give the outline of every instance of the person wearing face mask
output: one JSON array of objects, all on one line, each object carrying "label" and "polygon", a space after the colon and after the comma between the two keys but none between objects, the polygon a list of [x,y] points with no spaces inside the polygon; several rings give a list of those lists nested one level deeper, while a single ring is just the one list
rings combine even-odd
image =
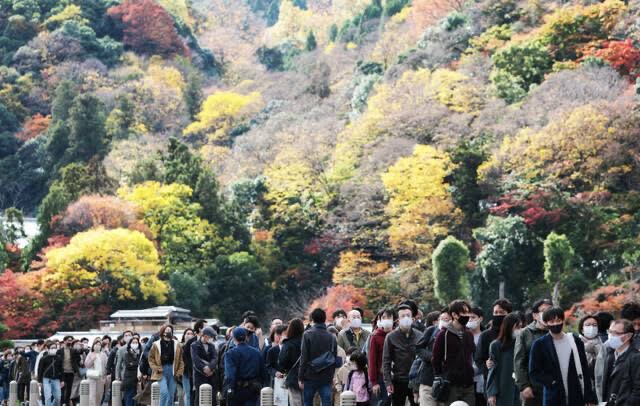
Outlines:
[{"label": "person wearing face mask", "polygon": [[631,321],[633,325],[634,331],[634,335],[631,342],[631,347],[636,350],[640,352],[640,303],[635,302],[631,302],[624,305],[621,311],[621,318]]},{"label": "person wearing face mask", "polygon": [[380,311],[376,319],[376,328],[371,336],[368,354],[368,367],[369,380],[372,386],[372,393],[375,398],[374,405],[379,401],[388,399],[388,395],[382,372],[382,362],[385,339],[388,334],[393,330],[394,323],[397,317],[394,309],[387,308]]},{"label": "person wearing face mask", "polygon": [[621,319],[612,322],[609,329],[609,338],[603,345],[597,358],[595,367],[596,375],[596,391],[599,401],[610,406],[621,405],[640,405],[640,399],[640,357],[640,353],[634,350],[632,346],[632,338],[634,334],[634,326],[629,320]]},{"label": "person wearing face mask", "polygon": [[520,404],[520,398],[518,389],[513,378],[515,340],[524,326],[521,316],[517,313],[510,313],[501,321],[498,336],[490,345],[489,353],[489,357],[493,362],[488,374],[486,388],[487,402],[489,406],[516,406]]},{"label": "person wearing face mask", "polygon": [[382,364],[382,371],[387,392],[391,396],[392,406],[404,406],[407,399],[412,406],[416,405],[412,391],[409,387],[409,373],[413,362],[416,356],[416,346],[423,334],[418,330],[413,328],[414,321],[412,309],[409,305],[403,304],[398,307],[397,313],[398,315],[398,328],[388,333],[385,338],[383,351]]},{"label": "person wearing face mask", "polygon": [[116,355],[116,359],[115,374],[116,380],[122,380],[122,375],[124,371],[124,357],[127,352],[127,346],[133,336],[133,331],[128,330],[123,333],[122,342],[123,340],[123,345],[117,350]]},{"label": "person wearing face mask", "polygon": [[182,355],[182,346],[173,336],[173,327],[170,325],[164,325],[159,332],[160,339],[152,344],[149,354],[148,361],[152,372],[151,381],[160,383],[160,406],[172,406],[176,390],[176,384],[177,380],[181,379],[184,372],[184,363]]},{"label": "person wearing face mask", "polygon": [[365,344],[369,336],[369,332],[363,329],[362,328],[362,316],[359,310],[351,310],[348,314],[349,327],[341,330],[338,336],[338,345],[346,351],[352,348],[354,348],[363,353],[367,353],[367,348],[365,348]]},{"label": "person wearing face mask", "polygon": [[339,310],[334,311],[332,315],[333,324],[339,332],[344,328],[348,326],[348,324],[347,315],[345,311],[341,309],[337,309]]},{"label": "person wearing face mask", "polygon": [[447,325],[442,324],[442,328],[447,328],[450,316],[445,312],[432,312],[427,315],[427,318],[431,318],[435,321],[428,322],[428,326],[423,335],[416,345],[417,355],[423,362],[423,367],[420,375],[419,398],[420,406],[437,406],[440,404],[434,400],[432,396],[432,388],[434,377],[433,367],[431,362],[433,347],[437,334],[441,329],[439,319],[441,316],[447,320]]},{"label": "person wearing face mask", "polygon": [[8,400],[9,394],[10,377],[11,361],[7,358],[12,355],[10,350],[5,350],[0,357],[0,404],[4,404]]},{"label": "person wearing face mask", "polygon": [[533,342],[530,355],[529,374],[531,381],[543,387],[543,406],[550,406],[563,405],[572,406],[597,405],[597,398],[592,386],[591,374],[589,370],[582,340],[576,335],[563,333],[565,315],[563,309],[555,307],[545,311],[542,318],[550,333]]},{"label": "person wearing face mask", "polygon": [[142,349],[139,338],[133,336],[124,348],[126,349],[123,359],[124,369],[122,373],[122,384],[123,402],[125,406],[134,406],[134,399],[137,393],[138,381],[138,368],[142,353]]},{"label": "person wearing face mask", "polygon": [[217,388],[215,376],[217,361],[217,353],[214,343],[216,336],[215,331],[210,327],[206,327],[202,331],[198,340],[193,343],[190,348],[193,365],[193,385],[195,393],[195,400],[194,404],[199,405],[199,389],[201,385],[208,384],[212,386],[213,390],[213,404],[216,404],[216,400]]},{"label": "person wearing face mask", "polygon": [[38,382],[42,385],[45,406],[59,406],[61,401],[61,380],[63,376],[63,361],[57,351],[57,346],[52,342],[47,342],[41,359],[38,364],[37,377]]},{"label": "person wearing face mask", "polygon": [[513,311],[513,307],[511,301],[503,298],[493,302],[492,307],[492,318],[490,323],[491,327],[482,332],[476,341],[476,352],[474,356],[475,365],[481,369],[484,379],[486,380],[491,363],[489,361],[489,346],[497,338],[502,322],[507,315]]},{"label": "person wearing face mask", "polygon": [[264,345],[264,341],[262,338],[259,321],[256,315],[250,315],[245,318],[244,327],[247,331],[247,344],[261,351]]},{"label": "person wearing face mask", "polygon": [[185,366],[185,372],[183,375],[182,384],[185,395],[185,406],[195,405],[195,398],[197,394],[192,385],[193,379],[193,365],[191,357],[191,347],[195,342],[201,338],[203,329],[207,327],[207,322],[203,318],[194,322],[194,330],[186,329],[183,334],[181,342],[183,346],[183,359]]},{"label": "person wearing face mask", "polygon": [[[476,347],[476,353],[477,355],[479,339],[482,332],[482,324],[484,313],[480,307],[476,306],[471,308],[470,318],[466,326],[473,336]],[[482,365],[478,363],[474,360],[473,366],[474,370],[475,396],[476,401],[474,406],[482,406],[486,405],[486,401],[484,393],[484,383],[486,379]]]},{"label": "person wearing face mask", "polygon": [[108,373],[107,366],[108,357],[102,350],[102,341],[100,338],[96,338],[93,343],[89,353],[85,359],[85,366],[87,370],[86,374],[91,386],[91,393],[95,395],[95,397],[91,403],[91,405],[100,406],[104,393],[106,385],[106,378]]},{"label": "person wearing face mask", "polygon": [[[594,379],[594,373],[595,363],[603,342],[598,334],[599,330],[599,319],[595,316],[589,315],[584,317],[579,321],[578,330],[581,334],[580,337],[584,344],[589,370],[590,370],[592,379]],[[595,382],[591,383],[595,385]]]},{"label": "person wearing face mask", "polygon": [[552,307],[552,302],[548,299],[541,299],[534,303],[532,307],[532,312],[534,321],[522,330],[516,340],[514,358],[514,371],[517,385],[523,400],[522,406],[542,406],[542,388],[531,381],[529,375],[529,363],[531,347],[534,341],[548,333],[547,327],[542,319],[543,313]]},{"label": "person wearing face mask", "polygon": [[11,380],[17,381],[18,385],[18,398],[21,402],[25,400],[25,391],[28,391],[29,384],[31,379],[31,376],[28,359],[24,355],[24,349],[18,346],[16,349],[15,357],[11,371]]},{"label": "person wearing face mask", "polygon": [[437,326],[437,330],[436,334],[437,334],[444,329],[445,329],[451,324],[452,320],[452,318],[448,311],[448,308],[444,308],[446,309],[443,309],[439,316]]},{"label": "person wearing face mask", "polygon": [[464,300],[455,300],[448,306],[448,310],[453,319],[452,323],[438,334],[434,343],[432,363],[435,376],[443,377],[449,380],[449,390],[446,404],[458,401],[464,401],[470,406],[475,406],[475,388],[474,381],[473,356],[475,349],[475,343],[472,333],[465,327],[470,320],[471,306]]}]

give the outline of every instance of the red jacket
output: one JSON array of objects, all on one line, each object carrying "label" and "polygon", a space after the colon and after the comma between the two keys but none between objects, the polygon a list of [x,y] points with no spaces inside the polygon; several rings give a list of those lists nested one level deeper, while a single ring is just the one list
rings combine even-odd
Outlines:
[{"label": "red jacket", "polygon": [[382,360],[385,338],[388,333],[379,327],[372,335],[370,341],[370,346],[368,352],[368,368],[369,380],[372,386],[377,385],[379,379],[382,375]]}]

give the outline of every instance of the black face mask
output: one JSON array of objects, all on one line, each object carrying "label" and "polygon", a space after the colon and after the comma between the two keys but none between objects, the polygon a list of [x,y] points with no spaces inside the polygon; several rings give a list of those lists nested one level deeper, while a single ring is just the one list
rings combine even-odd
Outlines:
[{"label": "black face mask", "polygon": [[504,315],[494,315],[492,321],[492,328],[496,330],[499,330],[502,324],[502,323],[506,316]]},{"label": "black face mask", "polygon": [[558,324],[556,325],[548,325],[548,328],[550,332],[554,334],[558,334],[562,332],[563,330],[563,324]]},{"label": "black face mask", "polygon": [[464,328],[469,321],[469,316],[459,316],[458,320],[457,320]]}]

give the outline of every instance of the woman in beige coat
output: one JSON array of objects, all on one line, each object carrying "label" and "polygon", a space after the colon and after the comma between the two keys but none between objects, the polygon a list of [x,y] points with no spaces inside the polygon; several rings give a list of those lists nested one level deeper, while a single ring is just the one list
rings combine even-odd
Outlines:
[{"label": "woman in beige coat", "polygon": [[96,338],[92,345],[91,352],[86,356],[84,364],[87,369],[87,377],[90,383],[90,406],[100,406],[101,404],[107,382],[107,355],[102,351],[101,338]]},{"label": "woman in beige coat", "polygon": [[160,339],[153,344],[149,353],[148,361],[152,372],[151,381],[160,383],[160,406],[173,406],[177,381],[181,380],[184,370],[184,363],[182,353],[182,346],[173,336],[173,327],[170,325],[165,325],[159,330]]}]

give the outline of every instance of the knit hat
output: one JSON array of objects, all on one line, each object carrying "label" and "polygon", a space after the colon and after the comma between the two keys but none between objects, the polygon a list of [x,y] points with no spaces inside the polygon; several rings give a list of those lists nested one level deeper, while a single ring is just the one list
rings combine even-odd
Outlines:
[{"label": "knit hat", "polygon": [[202,334],[214,339],[216,338],[216,334],[212,327],[207,327],[202,330]]},{"label": "knit hat", "polygon": [[240,327],[233,329],[233,336],[237,341],[242,342],[246,340],[247,334],[247,330],[244,328]]}]

